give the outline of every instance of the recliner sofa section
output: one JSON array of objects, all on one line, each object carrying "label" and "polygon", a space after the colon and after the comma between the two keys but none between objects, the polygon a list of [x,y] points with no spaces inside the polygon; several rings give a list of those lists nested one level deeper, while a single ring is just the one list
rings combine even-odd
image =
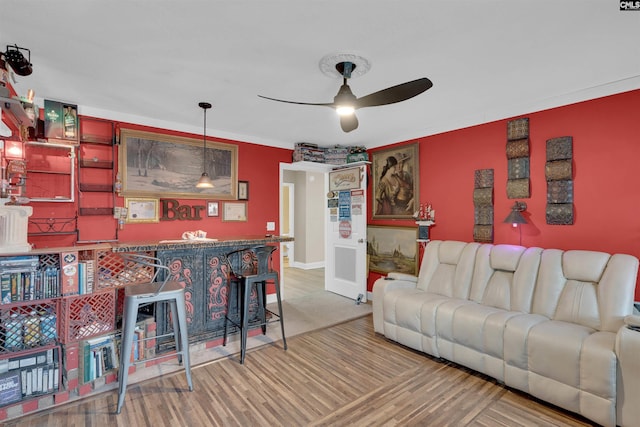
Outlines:
[{"label": "recliner sofa section", "polygon": [[393,272],[375,282],[373,289],[374,330],[401,344],[436,357],[450,360],[490,376],[510,387],[523,391],[606,426],[637,425],[640,415],[640,380],[640,354],[632,350],[640,348],[640,333],[626,328],[625,318],[633,322],[633,302],[639,259],[630,255],[578,250],[566,250],[447,241],[430,241],[426,246],[418,277]]}]

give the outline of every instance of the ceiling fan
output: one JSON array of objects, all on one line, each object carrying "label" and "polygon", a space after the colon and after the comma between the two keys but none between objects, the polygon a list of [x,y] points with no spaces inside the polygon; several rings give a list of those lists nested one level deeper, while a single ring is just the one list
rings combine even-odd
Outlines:
[{"label": "ceiling fan", "polygon": [[258,96],[262,98],[280,102],[303,105],[325,106],[334,108],[340,116],[340,121],[341,127],[344,132],[349,132],[355,130],[358,126],[358,121],[355,115],[355,110],[361,108],[379,106],[391,104],[407,100],[418,95],[432,87],[433,83],[427,78],[422,78],[407,82],[378,91],[362,97],[358,98],[353,94],[347,82],[357,64],[347,61],[336,63],[336,69],[343,78],[343,83],[334,99],[332,103],[316,103],[300,102],[277,99],[259,95]]}]

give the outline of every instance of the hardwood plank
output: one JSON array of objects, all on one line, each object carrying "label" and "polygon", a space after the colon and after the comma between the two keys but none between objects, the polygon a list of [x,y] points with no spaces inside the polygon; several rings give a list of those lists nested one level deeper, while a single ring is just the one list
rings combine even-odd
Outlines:
[{"label": "hardwood plank", "polygon": [[593,426],[588,421],[509,389],[482,375],[448,362],[437,360],[389,341],[373,332],[371,315],[345,323],[291,338],[287,352],[278,346],[268,345],[248,351],[245,365],[240,365],[234,357],[207,363],[193,368],[194,392],[189,392],[184,373],[180,372],[132,385],[128,388],[125,405],[120,415],[115,414],[117,392],[112,391],[7,422],[6,427],[75,426],[277,426],[392,426],[403,425],[456,426]]}]

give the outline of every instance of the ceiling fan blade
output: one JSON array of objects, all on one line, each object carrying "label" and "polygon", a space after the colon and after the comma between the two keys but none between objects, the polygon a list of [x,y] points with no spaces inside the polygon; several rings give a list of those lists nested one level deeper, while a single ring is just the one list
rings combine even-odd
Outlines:
[{"label": "ceiling fan blade", "polygon": [[416,80],[408,82],[384,89],[362,97],[357,100],[357,108],[371,107],[391,104],[407,100],[418,95],[432,87],[433,83],[427,78],[421,78]]},{"label": "ceiling fan blade", "polygon": [[354,113],[350,115],[344,116],[340,116],[340,123],[341,127],[344,132],[349,132],[356,129],[358,126],[358,122],[357,118]]},{"label": "ceiling fan blade", "polygon": [[326,106],[333,107],[335,103],[315,103],[299,102],[284,100],[272,98],[260,95],[258,95],[258,97],[274,101],[288,103],[292,104],[305,105],[322,106]]}]

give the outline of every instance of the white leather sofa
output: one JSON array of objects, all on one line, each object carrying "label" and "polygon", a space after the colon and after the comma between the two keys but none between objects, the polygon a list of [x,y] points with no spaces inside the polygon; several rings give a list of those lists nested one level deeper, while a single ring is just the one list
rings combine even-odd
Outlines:
[{"label": "white leather sofa", "polygon": [[625,318],[631,323],[639,321],[632,314],[639,259],[629,255],[577,250],[563,250],[449,241],[430,241],[426,246],[418,277],[397,273],[378,279],[373,286],[373,315],[375,331],[410,348],[458,363],[495,378],[506,385],[576,413],[605,426],[640,426],[640,333],[626,327]]}]

